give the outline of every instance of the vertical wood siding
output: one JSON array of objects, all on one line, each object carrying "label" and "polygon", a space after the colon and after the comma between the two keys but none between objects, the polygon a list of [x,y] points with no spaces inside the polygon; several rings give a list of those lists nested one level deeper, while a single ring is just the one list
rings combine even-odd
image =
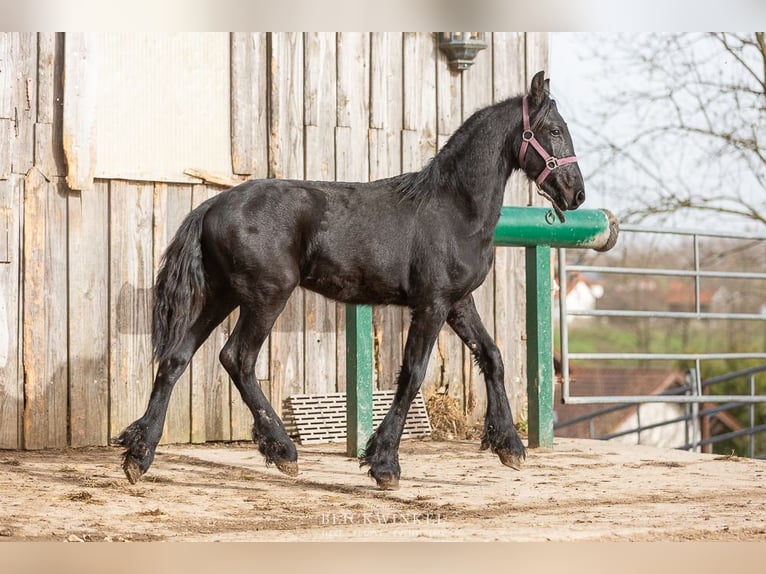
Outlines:
[{"label": "vertical wood siding", "polygon": [[[67,186],[62,127],[63,72],[65,65],[64,34],[0,34],[0,289],[0,448],[38,448],[105,444],[144,411],[156,368],[151,359],[151,286],[165,248],[188,211],[222,189],[204,184],[96,179],[92,188],[74,192]],[[235,33],[230,36],[232,172],[245,177],[367,181],[421,168],[470,114],[478,108],[523,92],[534,72],[547,67],[548,44],[546,34],[494,33],[472,68],[461,74],[451,71],[431,33]],[[325,393],[345,390],[344,307],[300,288],[291,297],[256,365],[256,379],[279,412],[283,398],[294,393]],[[249,439],[252,419],[218,360],[218,353],[237,319],[237,311],[212,334],[176,385],[165,424],[164,443]],[[521,249],[497,249],[495,266],[475,295],[479,311],[506,359],[506,385],[515,417],[525,408],[524,321],[524,258]],[[485,384],[459,339],[446,326],[438,338],[423,387],[426,394],[442,386],[457,399],[472,421],[482,420],[486,403]],[[397,307],[374,309],[375,385],[382,390],[394,387],[410,314]],[[541,203],[525,180],[514,176],[506,189],[505,204]]]}]

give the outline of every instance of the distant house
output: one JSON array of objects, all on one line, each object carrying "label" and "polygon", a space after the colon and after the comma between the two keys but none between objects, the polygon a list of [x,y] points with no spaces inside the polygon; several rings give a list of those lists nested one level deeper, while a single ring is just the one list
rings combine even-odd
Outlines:
[{"label": "distant house", "polygon": [[[686,422],[682,420],[653,428],[645,428],[666,421],[672,421],[684,416],[685,407],[679,404],[665,403],[648,403],[628,405],[621,408],[617,405],[586,404],[568,405],[561,404],[561,388],[557,385],[554,401],[556,425],[555,436],[578,438],[607,438],[627,444],[639,444],[667,448],[679,448],[688,443]],[[627,369],[615,368],[575,369],[570,374],[570,395],[578,396],[658,395],[682,388],[686,382],[682,371],[665,371],[654,369]],[[724,412],[713,415],[702,427],[702,433],[707,436],[742,428],[737,421]]]},{"label": "distant house", "polygon": [[[621,409],[599,404],[565,405],[560,402],[560,389],[556,389],[557,395],[554,408],[556,415],[556,436],[587,438],[601,438],[637,428],[639,420],[642,426],[680,417],[683,413],[683,407],[675,404],[655,403],[628,406]],[[684,385],[684,375],[679,371],[659,371],[655,369],[636,369],[601,368],[597,369],[574,369],[571,375],[570,392],[572,396],[597,396],[644,395],[659,394]],[[681,446],[685,441],[685,424],[682,422],[639,433],[631,433],[615,439],[625,443],[670,447]],[[583,418],[589,415],[597,415],[573,424],[566,424],[570,420]]]},{"label": "distant house", "polygon": [[[580,272],[569,273],[567,280],[567,284],[566,303],[568,312],[575,311],[591,311],[596,310],[597,300],[603,297],[604,293],[604,288],[601,282],[595,279],[591,278]],[[574,316],[568,315],[567,320],[568,324],[585,320],[591,319],[591,317],[585,316]]]}]

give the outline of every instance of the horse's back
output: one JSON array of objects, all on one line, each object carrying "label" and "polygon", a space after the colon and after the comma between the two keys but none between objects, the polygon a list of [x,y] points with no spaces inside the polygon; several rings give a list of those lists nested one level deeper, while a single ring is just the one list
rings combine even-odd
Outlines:
[{"label": "horse's back", "polygon": [[220,194],[207,213],[204,224],[203,243],[209,273],[245,285],[253,283],[300,285],[338,301],[353,303],[414,305],[421,299],[432,297],[435,290],[463,291],[474,287],[486,272],[485,249],[467,236],[466,229],[457,229],[454,219],[454,206],[444,199],[432,198],[426,204],[400,195],[396,188],[396,178],[367,183],[320,182],[286,180],[253,180]]},{"label": "horse's back", "polygon": [[276,280],[297,275],[304,286],[336,299],[354,301],[362,297],[394,303],[400,301],[402,276],[406,267],[407,241],[407,210],[397,206],[389,186],[377,182],[362,184],[269,179],[249,181],[218,195],[205,216],[202,241],[209,273],[221,276],[240,275],[272,277]]}]

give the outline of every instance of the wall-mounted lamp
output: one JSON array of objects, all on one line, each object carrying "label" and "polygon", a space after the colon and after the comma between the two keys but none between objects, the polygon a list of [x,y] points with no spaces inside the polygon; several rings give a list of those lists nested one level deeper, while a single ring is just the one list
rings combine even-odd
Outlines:
[{"label": "wall-mounted lamp", "polygon": [[486,32],[438,32],[440,50],[444,51],[453,70],[462,71],[470,67],[473,63],[473,61],[479,51],[487,48]]}]

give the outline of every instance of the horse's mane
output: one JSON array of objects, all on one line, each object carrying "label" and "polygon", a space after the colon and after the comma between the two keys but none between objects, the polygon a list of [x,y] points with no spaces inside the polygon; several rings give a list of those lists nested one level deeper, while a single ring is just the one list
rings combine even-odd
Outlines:
[{"label": "horse's mane", "polygon": [[417,206],[426,203],[437,193],[448,193],[458,188],[460,184],[460,175],[459,164],[467,157],[466,145],[478,145],[475,138],[488,137],[499,138],[498,132],[503,135],[508,132],[504,126],[500,128],[491,125],[492,118],[497,115],[499,110],[508,106],[512,100],[506,100],[476,111],[458,128],[443,147],[420,171],[404,174],[399,179],[395,188],[402,201],[414,201]]},{"label": "horse's mane", "polygon": [[424,168],[417,172],[402,174],[396,186],[396,190],[402,201],[410,201],[415,202],[417,206],[428,202],[432,196],[436,194],[437,190],[442,189],[450,183],[442,174],[436,156],[428,162]]}]

